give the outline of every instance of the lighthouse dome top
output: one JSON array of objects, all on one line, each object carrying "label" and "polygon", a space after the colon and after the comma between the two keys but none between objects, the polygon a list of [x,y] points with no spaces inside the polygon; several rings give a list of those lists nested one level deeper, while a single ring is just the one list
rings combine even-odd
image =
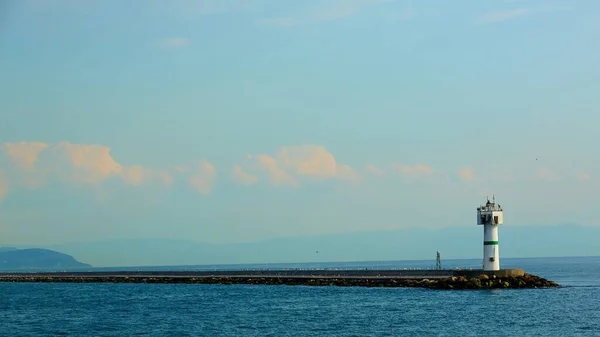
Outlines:
[{"label": "lighthouse dome top", "polygon": [[494,197],[493,201],[490,201],[488,198],[486,204],[478,207],[477,210],[478,211],[501,211],[503,210],[501,205],[496,203]]}]

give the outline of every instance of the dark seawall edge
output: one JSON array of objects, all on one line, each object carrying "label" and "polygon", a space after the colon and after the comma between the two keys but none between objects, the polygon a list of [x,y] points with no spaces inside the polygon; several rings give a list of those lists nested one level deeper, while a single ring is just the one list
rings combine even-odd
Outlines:
[{"label": "dark seawall edge", "polygon": [[22,272],[8,273],[0,273],[0,282],[50,282],[73,283],[155,283],[214,284],[249,284],[282,285],[333,286],[392,287],[415,287],[435,289],[484,289],[507,288],[540,288],[559,287],[556,283],[534,275],[528,274],[520,269],[507,269],[498,271],[468,270],[253,270],[245,271],[241,270],[231,271],[126,271],[104,272],[38,272],[26,273]]}]

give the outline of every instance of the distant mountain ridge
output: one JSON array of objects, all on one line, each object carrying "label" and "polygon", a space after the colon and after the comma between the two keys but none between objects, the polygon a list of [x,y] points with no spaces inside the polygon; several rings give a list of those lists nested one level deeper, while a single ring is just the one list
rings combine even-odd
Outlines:
[{"label": "distant mountain ridge", "polygon": [[26,249],[6,248],[0,248],[0,271],[24,271],[47,270],[53,270],[57,271],[61,270],[85,268],[90,268],[91,265],[79,262],[71,256],[66,254],[51,250],[35,248]]},{"label": "distant mountain ridge", "polygon": [[[44,247],[68,253],[89,262],[98,267],[193,265],[240,264],[364,261],[386,261],[435,259],[435,251],[440,251],[443,259],[469,259],[478,258],[482,255],[483,231],[479,226],[448,227],[439,229],[415,228],[407,228],[395,230],[358,232],[307,237],[287,237],[248,243],[222,244],[213,244],[171,239],[146,239],[112,240],[101,242],[86,242],[49,245]],[[501,257],[549,257],[572,256],[600,256],[600,250],[596,238],[600,236],[600,226],[565,225],[525,226],[505,225],[500,230],[499,236]]]}]

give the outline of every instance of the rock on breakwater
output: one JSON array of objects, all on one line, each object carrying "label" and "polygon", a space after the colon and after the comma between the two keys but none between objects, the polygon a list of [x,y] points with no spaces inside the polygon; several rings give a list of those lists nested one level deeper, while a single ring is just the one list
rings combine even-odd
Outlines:
[{"label": "rock on breakwater", "polygon": [[523,276],[514,276],[502,277],[490,276],[483,274],[478,277],[469,278],[462,276],[438,280],[429,280],[427,288],[440,289],[487,289],[510,288],[547,288],[560,287],[557,283],[538,276],[525,273]]},{"label": "rock on breakwater", "polygon": [[110,275],[88,276],[72,274],[64,275],[40,275],[14,274],[0,275],[0,282],[50,282],[73,283],[156,283],[209,284],[245,284],[268,285],[294,285],[317,286],[350,286],[373,287],[411,287],[446,290],[516,288],[545,288],[558,287],[558,284],[538,276],[525,273],[521,276],[512,276],[500,277],[493,275],[482,274],[477,277],[455,276],[440,278],[411,278],[389,277],[321,276],[255,276],[251,275],[221,276],[217,275],[211,276],[204,276],[140,275]]}]

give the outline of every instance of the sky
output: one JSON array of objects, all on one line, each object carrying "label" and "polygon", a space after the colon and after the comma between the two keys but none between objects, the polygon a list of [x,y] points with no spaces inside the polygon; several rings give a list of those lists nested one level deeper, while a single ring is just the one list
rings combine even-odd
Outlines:
[{"label": "sky", "polygon": [[101,240],[150,238],[181,239],[210,243],[237,243],[279,238],[410,228],[476,227],[476,208],[494,195],[505,211],[505,226],[573,224],[600,226],[595,205],[600,187],[599,109],[600,105],[600,29],[598,1],[495,0],[491,1],[311,0],[301,1],[255,0],[142,1],[10,0],[0,3],[0,245],[25,244],[41,245]]}]

